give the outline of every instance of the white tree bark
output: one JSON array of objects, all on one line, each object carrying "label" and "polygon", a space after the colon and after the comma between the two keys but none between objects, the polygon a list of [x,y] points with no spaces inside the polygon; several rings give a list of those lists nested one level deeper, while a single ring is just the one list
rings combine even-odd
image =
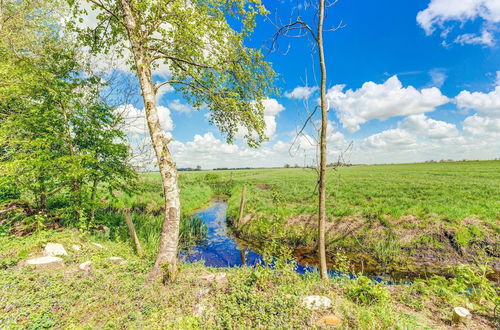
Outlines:
[{"label": "white tree bark", "polygon": [[130,42],[143,97],[146,117],[151,139],[155,152],[162,180],[164,196],[165,215],[160,238],[160,243],[156,261],[151,276],[156,277],[162,274],[162,265],[167,265],[170,271],[174,270],[177,262],[177,257],[179,234],[180,210],[180,203],[178,183],[178,173],[172,156],[168,148],[169,139],[167,137],[160,124],[156,102],[156,93],[152,79],[151,66],[151,61],[146,50],[141,42],[141,32],[139,27],[137,27],[134,13],[129,0],[121,0],[121,4],[124,16],[124,22],[126,27]]}]

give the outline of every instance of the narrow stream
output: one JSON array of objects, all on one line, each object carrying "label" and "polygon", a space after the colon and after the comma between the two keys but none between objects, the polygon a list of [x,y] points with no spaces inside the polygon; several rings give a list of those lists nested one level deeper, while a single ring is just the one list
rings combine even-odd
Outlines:
[{"label": "narrow stream", "polygon": [[[238,243],[235,238],[231,235],[227,225],[226,211],[227,209],[227,203],[223,201],[214,201],[210,207],[199,212],[195,216],[203,219],[208,228],[207,238],[202,244],[198,245],[183,253],[183,256],[187,262],[194,262],[203,260],[206,266],[215,267],[231,267],[244,265],[253,266],[263,260],[262,256],[254,251]],[[297,264],[296,272],[303,273],[310,271],[315,271],[316,267],[305,266]],[[331,276],[337,273],[331,270]]]},{"label": "narrow stream", "polygon": [[185,259],[188,263],[203,260],[206,266],[215,267],[229,267],[247,265],[254,265],[262,260],[262,256],[251,250],[239,246],[234,238],[230,234],[227,225],[226,216],[227,204],[223,201],[214,201],[210,207],[199,212],[194,216],[202,218],[208,228],[206,240],[199,245],[191,249],[185,253]]},{"label": "narrow stream", "polygon": [[[227,209],[227,202],[220,200],[214,200],[209,207],[197,213],[195,216],[202,218],[208,228],[207,236],[205,240],[196,246],[191,248],[187,251],[181,252],[181,256],[188,262],[194,262],[203,260],[206,266],[215,267],[230,267],[246,265],[253,266],[263,261],[262,256],[251,249],[252,245],[246,242],[242,244],[230,234],[231,232],[227,225],[226,213]],[[420,269],[416,268],[407,270],[400,270],[394,271],[376,264],[366,265],[353,263],[353,267],[356,273],[363,273],[378,282],[384,282],[391,285],[395,281],[399,283],[411,282],[416,278],[425,278],[434,274],[446,275],[442,273],[442,268],[431,268],[427,266]],[[296,268],[297,273],[313,272],[318,270],[315,266],[305,266],[314,263],[310,252],[295,251],[295,257],[298,262]],[[491,277],[490,280],[498,282],[500,277],[500,272],[496,271]],[[341,274],[337,271],[329,270],[329,275],[335,277]],[[353,255],[351,260],[356,260]],[[355,276],[348,274],[352,278]]]}]

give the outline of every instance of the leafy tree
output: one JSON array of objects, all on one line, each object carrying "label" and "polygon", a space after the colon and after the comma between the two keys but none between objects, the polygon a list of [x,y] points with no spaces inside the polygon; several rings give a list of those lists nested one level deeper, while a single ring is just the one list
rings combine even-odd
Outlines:
[{"label": "leafy tree", "polygon": [[[165,217],[160,240],[160,246],[152,276],[161,275],[162,265],[173,271],[177,262],[180,210],[178,176],[175,163],[168,147],[171,140],[162,129],[159,121],[156,100],[157,91],[164,85],[171,85],[187,99],[196,109],[206,105],[211,112],[210,121],[226,134],[229,143],[243,126],[246,130],[246,137],[250,146],[255,146],[265,139],[262,100],[272,91],[271,84],[275,75],[267,62],[263,61],[261,51],[245,47],[244,40],[254,29],[256,15],[266,13],[259,0],[203,0],[199,1],[175,0],[168,1],[136,0],[97,0],[79,1],[69,0],[70,4],[75,4],[75,14],[80,15],[86,12],[82,4],[89,3],[93,10],[98,11],[96,28],[77,28],[80,38],[96,52],[106,52],[117,45],[125,56],[127,49],[132,56],[131,66],[136,72],[140,83],[149,131],[162,179],[165,202]],[[153,80],[153,71],[161,65],[168,68],[170,77],[155,84]]]},{"label": "leafy tree", "polygon": [[105,182],[108,187],[120,186],[134,178],[136,174],[127,163],[128,149],[123,142],[123,133],[118,130],[113,110],[104,103],[100,95],[102,84],[98,78],[84,74],[78,57],[79,51],[77,45],[63,35],[56,1],[7,1],[0,3],[2,16],[0,43],[0,151],[1,186],[10,187],[14,184],[21,190],[24,199],[33,204],[39,212],[46,213],[49,208],[57,210],[57,216],[86,221],[87,227],[92,219],[98,183]]}]

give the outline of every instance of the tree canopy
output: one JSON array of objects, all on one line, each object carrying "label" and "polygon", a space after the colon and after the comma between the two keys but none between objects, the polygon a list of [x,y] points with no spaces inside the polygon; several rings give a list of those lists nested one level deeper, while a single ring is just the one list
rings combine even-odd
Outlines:
[{"label": "tree canopy", "polygon": [[[164,85],[171,85],[187,99],[194,107],[200,109],[206,106],[210,111],[210,121],[226,134],[228,140],[232,141],[237,132],[244,132],[249,145],[255,146],[265,139],[262,100],[274,92],[273,85],[275,74],[268,62],[264,60],[260,50],[246,47],[244,41],[254,28],[256,15],[266,12],[260,0],[207,0],[194,2],[182,0],[160,1],[139,0],[129,1],[136,23],[135,30],[129,34],[124,25],[122,8],[119,0],[97,0],[79,1],[69,0],[74,5],[76,18],[88,14],[97,13],[97,27],[84,27],[75,20],[71,26],[77,30],[81,40],[96,52],[106,53],[113,50],[130,59],[130,39],[140,45],[147,65],[154,69],[160,67],[168,71],[168,78],[157,76],[156,91]],[[130,67],[134,69],[134,61],[129,61]]]}]

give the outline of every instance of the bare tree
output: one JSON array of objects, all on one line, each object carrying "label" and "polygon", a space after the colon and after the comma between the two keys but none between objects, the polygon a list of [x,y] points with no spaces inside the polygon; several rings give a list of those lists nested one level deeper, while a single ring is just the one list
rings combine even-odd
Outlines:
[{"label": "bare tree", "polygon": [[299,15],[285,24],[277,23],[273,23],[277,28],[277,32],[273,35],[270,51],[276,50],[278,41],[280,37],[289,37],[294,38],[307,36],[311,42],[312,46],[317,52],[319,64],[320,78],[319,84],[320,96],[320,104],[314,110],[310,112],[299,134],[302,134],[305,127],[311,120],[318,109],[321,111],[321,123],[319,129],[319,140],[317,144],[319,148],[318,181],[318,188],[319,192],[318,203],[318,251],[320,275],[322,279],[327,279],[327,270],[325,240],[326,210],[326,186],[327,152],[327,139],[328,113],[329,105],[327,104],[326,91],[327,73],[324,49],[324,42],[323,33],[329,31],[334,31],[342,27],[342,21],[338,26],[328,29],[324,29],[325,10],[335,4],[339,0],[334,0],[328,3],[324,0],[310,0],[307,5],[315,10],[314,21],[315,26],[312,26],[304,20]]}]

